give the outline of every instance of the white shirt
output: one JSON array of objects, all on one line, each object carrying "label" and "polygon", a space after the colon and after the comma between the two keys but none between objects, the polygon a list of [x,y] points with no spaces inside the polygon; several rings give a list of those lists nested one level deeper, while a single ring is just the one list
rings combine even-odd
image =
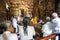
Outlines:
[{"label": "white shirt", "polygon": [[42,26],[43,37],[44,37],[48,36],[52,34],[52,31],[51,26],[52,28],[51,22],[48,22]]},{"label": "white shirt", "polygon": [[23,26],[19,26],[19,31],[21,38],[21,40],[26,40],[33,39],[34,34],[35,36],[35,31],[33,26],[29,26],[27,27],[27,31],[28,35],[25,35],[24,32]]},{"label": "white shirt", "polygon": [[16,27],[16,33],[18,29],[17,26],[18,26],[16,18],[13,18],[12,20],[12,24],[15,29]]},{"label": "white shirt", "polygon": [[13,18],[12,20],[12,24],[14,28],[17,28],[17,24],[18,26],[16,18]]},{"label": "white shirt", "polygon": [[0,40],[3,40],[2,34],[0,34]]},{"label": "white shirt", "polygon": [[8,31],[7,31],[3,33],[3,36],[4,40],[18,40],[17,35],[15,33],[11,33]]},{"label": "white shirt", "polygon": [[18,20],[17,18],[18,22],[23,21],[23,17],[18,16]]},{"label": "white shirt", "polygon": [[60,33],[60,18],[58,17],[57,17],[53,19],[52,22],[55,27],[55,28],[54,31],[55,29],[54,33]]},{"label": "white shirt", "polygon": [[20,17],[19,15],[17,20],[20,21]]}]

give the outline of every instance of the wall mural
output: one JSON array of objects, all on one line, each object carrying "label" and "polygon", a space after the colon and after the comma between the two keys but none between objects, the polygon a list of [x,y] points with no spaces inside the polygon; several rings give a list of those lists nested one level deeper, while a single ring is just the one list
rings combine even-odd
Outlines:
[{"label": "wall mural", "polygon": [[[38,11],[37,12],[35,12],[36,14],[39,15],[39,18],[43,20],[45,20],[45,18],[46,16],[50,16],[51,17],[52,12],[54,12],[55,9],[54,8],[55,8],[55,3],[54,3],[54,0],[40,0],[38,1],[36,0],[36,2],[34,1],[34,7],[33,8],[37,6]],[[36,4],[36,5],[35,4]],[[36,10],[36,9],[35,10]],[[37,16],[38,17],[38,16]],[[43,19],[42,18],[43,18]]]},{"label": "wall mural", "polygon": [[[3,0],[3,1],[0,0],[0,4],[1,6],[0,6],[0,11],[3,13],[3,12],[6,13],[6,8],[5,6],[7,2],[8,5],[10,7],[10,15],[11,13],[18,13],[21,8],[23,8],[25,10],[28,9],[28,12],[27,13],[32,13],[33,12],[33,14],[38,16],[39,15],[39,18],[41,18],[42,19],[42,16],[44,19],[43,20],[45,19],[44,17],[46,16],[51,16],[51,13],[55,11],[55,6],[54,5],[56,4],[54,2],[55,2],[54,0]],[[59,13],[59,9],[60,7],[58,6],[58,13]],[[2,3],[4,6],[1,5]],[[60,3],[57,4],[60,5]],[[34,7],[34,8],[33,8]],[[34,11],[34,12],[33,11]],[[35,12],[36,11],[36,12]]]},{"label": "wall mural", "polygon": [[5,2],[9,5],[10,9],[10,13],[13,14],[19,14],[20,11],[20,14],[21,14],[20,10],[21,12],[21,9],[24,9],[24,13],[25,15],[24,16],[28,15],[28,13],[32,13],[33,4],[33,0],[6,0]]}]

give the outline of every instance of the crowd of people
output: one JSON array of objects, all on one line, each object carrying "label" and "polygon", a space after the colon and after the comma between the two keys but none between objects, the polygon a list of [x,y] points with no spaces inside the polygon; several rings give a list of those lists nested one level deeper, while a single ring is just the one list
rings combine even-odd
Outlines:
[{"label": "crowd of people", "polygon": [[48,39],[51,40],[60,40],[60,36],[59,38],[60,34],[59,36],[60,32],[60,18],[59,18],[57,13],[53,13],[52,15],[53,19],[51,21],[49,16],[48,18],[47,16],[46,20],[48,20],[42,27],[43,37],[50,36],[48,35],[55,34],[56,36],[56,37],[52,39]]},{"label": "crowd of people", "polygon": [[[9,25],[5,24],[7,25],[3,25],[4,29],[3,28],[4,32],[3,31],[2,35],[0,35],[0,40],[35,40],[35,39],[36,35],[35,37],[36,33],[35,28],[33,27],[37,27],[36,24],[37,26],[37,22],[36,18],[37,20],[36,16],[34,19],[29,19],[29,17],[20,17],[20,14],[19,16],[15,14],[16,15],[12,16],[11,21],[8,22]],[[55,38],[51,39],[48,40],[60,40],[60,34],[59,36],[60,32],[60,18],[59,18],[57,13],[55,11],[53,14],[52,12],[52,16],[53,20],[52,18],[51,20],[49,16],[46,17],[46,21],[48,22],[44,23],[45,22],[41,20],[40,19],[38,23],[41,24],[39,23],[43,23],[42,27],[41,28],[42,34],[43,32],[43,37],[46,37],[50,35],[55,34],[57,36]],[[10,29],[11,25],[14,30],[13,31],[12,33],[11,30],[13,29]],[[30,23],[33,24],[35,25],[29,25]],[[22,19],[21,20],[21,18],[22,18]],[[22,24],[22,25],[21,26],[21,24]]]}]

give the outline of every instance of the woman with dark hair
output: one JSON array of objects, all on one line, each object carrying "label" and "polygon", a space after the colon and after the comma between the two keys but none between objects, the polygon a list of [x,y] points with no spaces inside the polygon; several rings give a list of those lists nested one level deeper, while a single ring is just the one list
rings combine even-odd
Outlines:
[{"label": "woman with dark hair", "polygon": [[28,26],[30,21],[31,20],[27,17],[24,17],[23,21],[23,25],[25,26],[20,26],[20,32],[21,40],[33,40],[33,36],[35,35],[35,31],[33,26]]}]

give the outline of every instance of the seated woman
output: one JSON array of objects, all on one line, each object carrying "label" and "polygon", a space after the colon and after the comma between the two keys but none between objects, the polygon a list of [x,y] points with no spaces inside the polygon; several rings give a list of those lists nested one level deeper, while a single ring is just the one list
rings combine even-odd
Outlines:
[{"label": "seated woman", "polygon": [[18,26],[21,28],[19,29],[20,37],[21,37],[20,40],[33,40],[33,36],[35,36],[35,34],[36,34],[33,26],[28,26],[29,24],[29,18],[28,17],[24,17],[23,22],[23,26]]}]

